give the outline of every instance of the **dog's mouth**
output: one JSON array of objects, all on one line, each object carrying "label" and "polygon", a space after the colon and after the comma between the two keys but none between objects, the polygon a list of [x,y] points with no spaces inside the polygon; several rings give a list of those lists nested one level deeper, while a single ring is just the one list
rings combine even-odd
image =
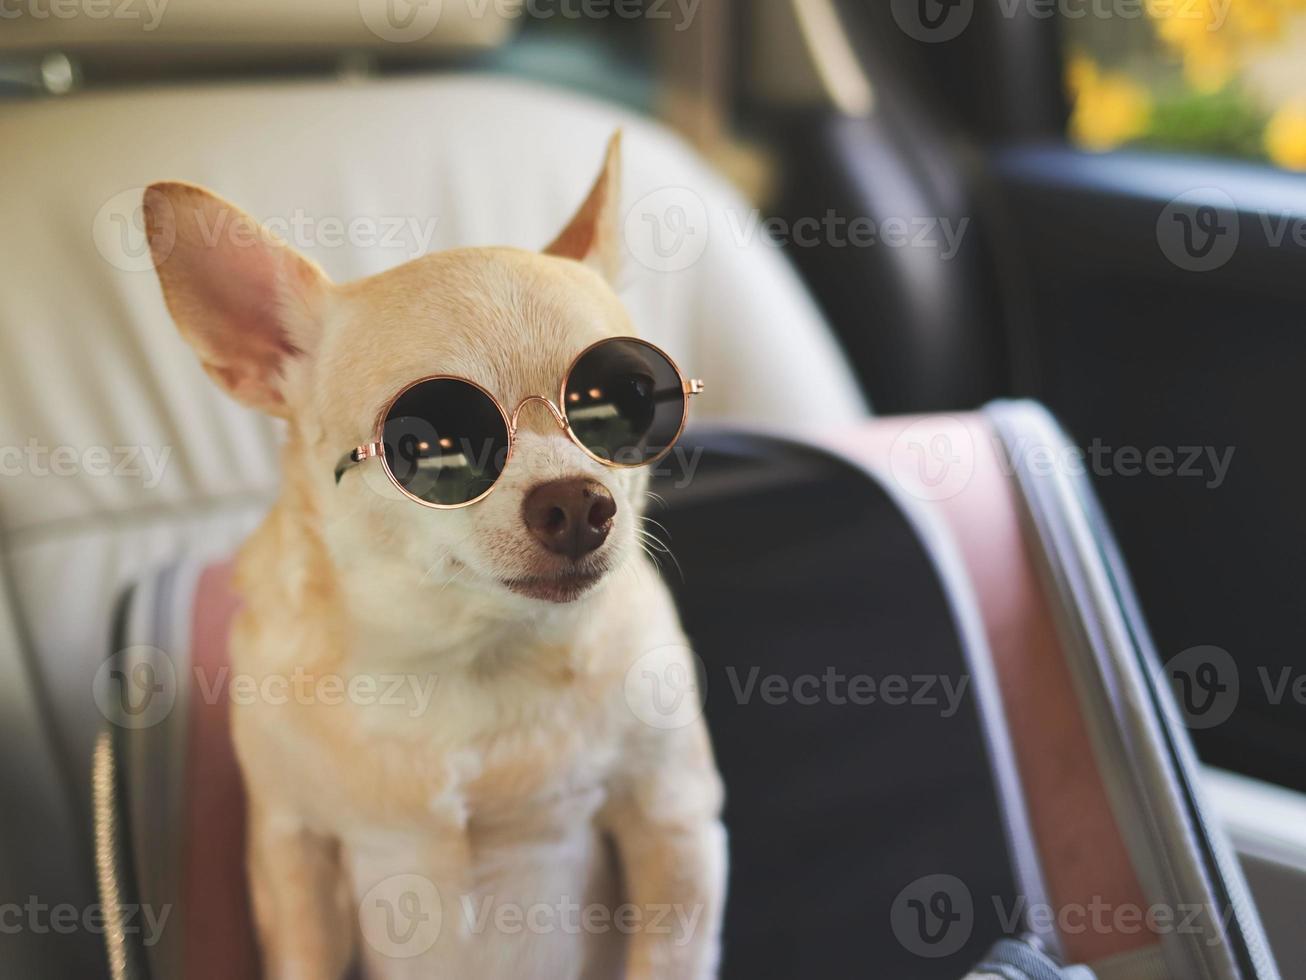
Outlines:
[{"label": "dog's mouth", "polygon": [[576,600],[591,589],[604,576],[605,568],[588,568],[568,570],[550,575],[531,576],[502,580],[504,585],[513,592],[531,598],[558,603],[566,603]]}]

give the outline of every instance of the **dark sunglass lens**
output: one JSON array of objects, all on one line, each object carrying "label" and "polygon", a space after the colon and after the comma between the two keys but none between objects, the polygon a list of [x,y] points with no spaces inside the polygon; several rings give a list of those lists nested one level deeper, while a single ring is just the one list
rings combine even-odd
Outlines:
[{"label": "dark sunglass lens", "polygon": [[383,435],[387,463],[394,477],[407,491],[425,502],[443,505],[465,504],[487,492],[498,478],[506,462],[509,438],[504,418],[492,399],[485,392],[466,382],[450,379],[437,379],[416,384],[397,399],[385,422]]},{"label": "dark sunglass lens", "polygon": [[628,339],[612,339],[590,349],[575,363],[567,382],[563,406],[568,421],[577,439],[598,457],[618,464],[633,465],[647,462],[663,454],[678,436],[685,412],[685,397],[679,372],[665,356],[647,344]]}]

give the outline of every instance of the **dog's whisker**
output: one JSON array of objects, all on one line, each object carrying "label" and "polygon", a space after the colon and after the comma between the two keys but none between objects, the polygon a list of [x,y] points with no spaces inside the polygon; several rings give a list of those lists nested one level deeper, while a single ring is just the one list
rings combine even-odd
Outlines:
[{"label": "dog's whisker", "polygon": [[669,550],[668,545],[660,538],[653,533],[642,529],[637,532],[640,536],[642,541],[654,546],[660,551],[665,552]]},{"label": "dog's whisker", "polygon": [[658,570],[661,571],[661,563],[653,551],[641,544],[641,548],[650,559]]},{"label": "dog's whisker", "polygon": [[436,559],[419,580],[419,584],[424,584],[439,565],[451,556],[453,552],[475,536],[475,532],[473,531],[460,540],[443,551]]},{"label": "dog's whisker", "polygon": [[648,541],[644,541],[640,544],[647,551],[651,553],[662,554],[669,554],[669,552],[661,542]]},{"label": "dog's whisker", "polygon": [[651,532],[641,529],[636,529],[642,545],[647,552],[646,541],[656,546],[656,550],[671,559],[683,584],[686,581],[682,566],[669,545]]},{"label": "dog's whisker", "polygon": [[652,518],[645,516],[641,516],[641,520],[659,529],[667,537],[668,541],[672,538],[671,532],[660,522]]},{"label": "dog's whisker", "polygon": [[665,498],[656,492],[646,490],[645,495],[657,504],[664,509],[668,509],[669,506]]},{"label": "dog's whisker", "polygon": [[418,584],[425,584],[437,567],[442,564],[452,551],[452,549],[448,549],[436,559],[421,577]]},{"label": "dog's whisker", "polygon": [[661,554],[671,555],[672,551],[668,544],[650,532],[641,531],[640,536],[642,541]]},{"label": "dog's whisker", "polygon": [[451,576],[442,584],[437,592],[437,595],[442,593],[451,584],[459,578],[470,566],[464,564]]},{"label": "dog's whisker", "polygon": [[622,569],[622,574],[629,573],[638,587],[643,584],[642,575],[642,570],[638,562],[626,562]]}]

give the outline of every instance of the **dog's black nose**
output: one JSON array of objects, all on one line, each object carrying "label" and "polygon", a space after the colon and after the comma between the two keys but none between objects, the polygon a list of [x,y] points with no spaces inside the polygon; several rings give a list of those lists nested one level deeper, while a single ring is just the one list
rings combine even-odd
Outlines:
[{"label": "dog's black nose", "polygon": [[616,504],[608,490],[597,481],[581,478],[566,478],[541,484],[532,489],[525,498],[523,514],[526,525],[538,540],[550,551],[576,559],[597,549],[608,536],[616,510]]}]

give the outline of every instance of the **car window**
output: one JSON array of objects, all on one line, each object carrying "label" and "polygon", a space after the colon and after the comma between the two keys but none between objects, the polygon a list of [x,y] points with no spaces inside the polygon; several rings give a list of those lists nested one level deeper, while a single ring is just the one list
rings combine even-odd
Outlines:
[{"label": "car window", "polygon": [[1066,83],[1071,102],[1070,136],[1079,146],[1096,151],[1131,145],[1265,161],[1294,170],[1306,170],[1306,0],[1107,0],[1073,5],[1063,19],[1066,50]]}]

